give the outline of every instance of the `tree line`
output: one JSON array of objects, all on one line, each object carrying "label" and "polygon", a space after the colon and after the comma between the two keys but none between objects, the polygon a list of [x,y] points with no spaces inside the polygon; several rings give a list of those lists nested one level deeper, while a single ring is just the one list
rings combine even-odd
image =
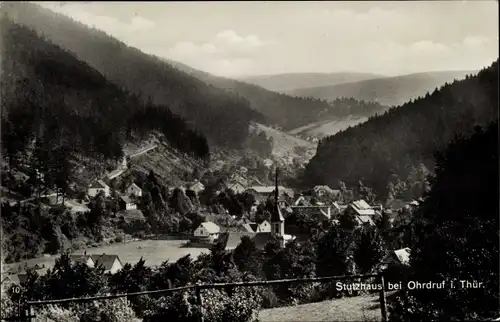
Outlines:
[{"label": "tree line", "polygon": [[143,102],[150,97],[155,105],[168,107],[174,113],[187,120],[192,127],[206,136],[210,144],[241,149],[241,143],[247,138],[249,120],[264,121],[263,115],[251,108],[247,100],[205,83],[198,79],[178,70],[160,58],[140,52],[102,31],[87,26],[61,14],[56,13],[35,4],[27,3],[9,3],[3,7],[16,21],[29,26],[46,37],[59,46],[74,53],[81,60],[87,63],[105,76],[109,81],[139,97]]},{"label": "tree line", "polygon": [[41,38],[32,30],[11,22],[8,17],[2,16],[2,66],[3,74],[1,82],[2,98],[2,145],[4,156],[12,169],[26,162],[31,163],[30,171],[37,171],[42,173],[48,186],[56,185],[63,190],[68,183],[68,176],[71,171],[71,157],[79,154],[99,160],[117,160],[123,155],[122,146],[125,141],[145,135],[154,130],[162,132],[171,146],[194,157],[207,159],[209,155],[209,147],[205,136],[194,130],[180,117],[172,113],[167,106],[144,102],[136,95],[120,89],[106,80],[101,74],[62,49]]}]

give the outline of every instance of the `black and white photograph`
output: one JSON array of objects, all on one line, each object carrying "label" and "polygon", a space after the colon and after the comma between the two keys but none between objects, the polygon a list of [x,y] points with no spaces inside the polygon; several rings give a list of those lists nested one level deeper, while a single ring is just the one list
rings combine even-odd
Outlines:
[{"label": "black and white photograph", "polygon": [[1,266],[0,321],[37,322],[260,322],[319,321],[348,322],[461,321],[500,321],[499,130],[499,2],[494,0],[434,1],[162,1],[154,2],[0,1],[0,252]]}]

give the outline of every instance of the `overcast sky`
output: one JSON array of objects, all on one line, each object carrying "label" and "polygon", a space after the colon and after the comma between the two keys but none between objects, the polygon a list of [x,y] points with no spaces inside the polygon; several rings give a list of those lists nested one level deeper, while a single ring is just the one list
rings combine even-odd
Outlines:
[{"label": "overcast sky", "polygon": [[397,75],[418,72],[445,70],[475,70],[491,64],[498,56],[498,2],[493,0],[477,1],[359,2],[137,2],[102,2],[44,3],[43,5],[103,31],[142,51],[181,62],[216,75],[234,77],[245,75],[309,72],[366,72],[387,75]]}]

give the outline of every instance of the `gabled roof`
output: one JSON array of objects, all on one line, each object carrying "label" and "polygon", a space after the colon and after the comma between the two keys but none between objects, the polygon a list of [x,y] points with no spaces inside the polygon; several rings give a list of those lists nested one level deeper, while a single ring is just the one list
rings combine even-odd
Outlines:
[{"label": "gabled roof", "polygon": [[133,183],[128,187],[128,189],[132,188],[142,191],[142,190],[137,184]]},{"label": "gabled roof", "polygon": [[71,261],[75,262],[76,263],[81,263],[86,264],[89,258],[91,259],[91,256],[89,255],[70,255],[69,257]]},{"label": "gabled roof", "polygon": [[395,250],[394,252],[399,261],[404,265],[408,265],[409,264],[410,256],[410,248],[402,248],[404,249]]},{"label": "gabled roof", "polygon": [[119,260],[120,265],[122,265],[121,261],[117,255],[111,255],[104,254],[100,255],[90,255],[96,266],[100,265],[104,265],[105,270],[110,270],[112,267],[115,260]]},{"label": "gabled roof", "polygon": [[351,203],[350,205],[358,215],[363,216],[371,216],[375,215],[375,210],[370,206],[363,200],[359,200]]},{"label": "gabled roof", "polygon": [[89,186],[89,188],[100,189],[105,189],[109,188],[109,186],[101,180],[98,180],[94,182]]},{"label": "gabled roof", "polygon": [[340,190],[336,189],[331,189],[329,186],[325,185],[318,185],[313,188],[313,190],[316,194],[317,193],[322,190],[323,190],[327,193],[335,196],[340,194]]},{"label": "gabled roof", "polygon": [[262,222],[258,223],[258,225],[262,225],[266,223],[269,224],[271,223],[267,220],[263,220]]},{"label": "gabled roof", "polygon": [[204,189],[204,185],[200,182],[198,181],[196,182],[191,185],[190,184],[190,189],[198,187],[198,188],[203,189]]},{"label": "gabled roof", "polygon": [[[274,192],[275,188],[274,186],[252,186],[248,189],[254,190],[259,193],[270,193]],[[283,187],[279,187],[280,190]]]},{"label": "gabled roof", "polygon": [[358,215],[360,216],[356,216],[356,221],[360,224],[368,224],[373,225],[375,224],[372,219],[371,216],[363,215]]},{"label": "gabled roof", "polygon": [[355,201],[351,204],[354,204],[357,208],[361,210],[372,209],[372,207],[367,203],[363,200],[362,199]]},{"label": "gabled roof", "polygon": [[219,233],[220,231],[220,227],[214,223],[212,222],[204,222],[200,224],[208,231],[206,232],[208,232],[212,234]]},{"label": "gabled roof", "polygon": [[389,208],[396,211],[406,207],[407,203],[404,201],[400,199],[391,199],[393,200],[388,200],[386,203],[386,208]]},{"label": "gabled roof", "polygon": [[252,224],[248,223],[242,223],[240,226],[244,232],[253,232],[251,233],[255,232],[255,230],[252,226]]},{"label": "gabled roof", "polygon": [[273,240],[274,237],[272,233],[257,233],[252,239],[252,240],[255,244],[255,246],[259,249],[264,249],[264,248],[269,241]]},{"label": "gabled roof", "polygon": [[127,196],[121,196],[120,199],[127,204],[133,204],[134,202]]}]

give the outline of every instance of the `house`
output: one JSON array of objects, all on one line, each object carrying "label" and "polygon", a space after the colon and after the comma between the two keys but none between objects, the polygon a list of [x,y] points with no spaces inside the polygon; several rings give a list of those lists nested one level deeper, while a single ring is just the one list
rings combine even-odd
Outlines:
[{"label": "house", "polygon": [[325,219],[332,219],[332,206],[326,205],[324,203],[318,202],[314,204],[311,203],[311,199],[309,196],[305,196],[301,195],[294,203],[290,208],[293,212],[297,212],[306,213],[311,216],[315,217],[320,220]]},{"label": "house", "polygon": [[100,265],[104,267],[106,273],[110,273],[113,274],[122,269],[123,265],[118,256],[116,255],[108,255],[104,253],[101,255],[91,255],[91,257],[96,267]]},{"label": "house", "polygon": [[119,203],[121,210],[136,210],[137,208],[137,206],[134,201],[131,200],[130,197],[126,196],[121,196],[119,202]]},{"label": "house", "polygon": [[201,182],[197,181],[189,187],[189,190],[191,190],[197,193],[197,194],[205,190],[205,187]]},{"label": "house", "polygon": [[407,203],[404,201],[400,199],[391,199],[386,201],[385,208],[388,209],[389,209],[394,212],[397,212],[407,207]]},{"label": "house", "polygon": [[82,255],[71,255],[69,256],[70,260],[74,263],[81,263],[85,264],[89,267],[95,267],[95,263],[91,256],[86,254],[86,252]]},{"label": "house", "polygon": [[364,224],[375,225],[374,219],[376,215],[375,210],[363,200],[358,200],[350,203],[345,210],[344,213],[348,215],[350,214],[354,215],[355,220],[361,225]]},{"label": "house", "polygon": [[228,189],[232,191],[235,194],[239,194],[245,192],[246,188],[243,184],[237,181],[236,182],[228,184]]},{"label": "house", "polygon": [[126,192],[129,196],[133,196],[140,197],[142,196],[142,189],[134,183],[133,183],[127,188]]},{"label": "house", "polygon": [[[273,186],[252,186],[246,190],[246,192],[252,194],[255,198],[257,202],[262,202],[266,200],[274,195],[275,187]],[[287,195],[292,198],[294,197],[294,193],[292,189],[290,189],[280,186],[279,188],[278,186],[279,195],[281,196],[286,194]]]},{"label": "house", "polygon": [[258,226],[256,232],[271,232],[271,225],[269,221],[265,220],[258,224]]},{"label": "house", "polygon": [[337,195],[340,194],[340,190],[334,190],[329,187],[330,186],[324,185],[318,185],[313,188],[313,191],[316,197],[330,196],[333,197],[339,196]]},{"label": "house", "polygon": [[119,169],[117,169],[107,174],[107,178],[110,180],[114,179],[118,177],[125,172],[125,169],[121,168]]},{"label": "house", "polygon": [[332,205],[331,211],[331,215],[335,217],[336,216],[337,216],[344,212],[347,207],[347,205],[341,204],[337,202],[334,202]]},{"label": "house", "polygon": [[381,264],[381,269],[394,268],[401,267],[405,267],[409,266],[411,249],[409,248],[404,248],[400,249],[391,251],[388,251]]},{"label": "house", "polygon": [[110,195],[110,187],[105,183],[101,180],[97,180],[89,186],[87,193],[88,197],[94,197],[98,195],[99,193],[103,192],[105,197],[109,197]]},{"label": "house", "polygon": [[194,232],[193,234],[195,238],[202,239],[207,239],[211,242],[215,241],[219,236],[220,231],[220,227],[214,223],[212,222],[204,222],[200,224],[200,225]]},{"label": "house", "polygon": [[21,285],[26,279],[26,274],[2,274],[1,281],[1,292],[3,293],[7,291],[13,286],[21,286]]}]

